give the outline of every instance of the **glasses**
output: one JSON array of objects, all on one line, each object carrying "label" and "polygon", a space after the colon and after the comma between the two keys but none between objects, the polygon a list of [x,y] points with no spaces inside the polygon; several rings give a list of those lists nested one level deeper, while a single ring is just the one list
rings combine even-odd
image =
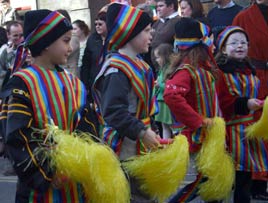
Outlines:
[{"label": "glasses", "polygon": [[104,24],[102,23],[95,23],[95,26],[102,26]]},{"label": "glasses", "polygon": [[244,46],[248,46],[248,42],[246,41],[242,41],[238,42],[240,41],[234,41],[236,42],[232,42],[225,45],[231,45],[233,47],[237,47],[241,44],[244,48]]}]

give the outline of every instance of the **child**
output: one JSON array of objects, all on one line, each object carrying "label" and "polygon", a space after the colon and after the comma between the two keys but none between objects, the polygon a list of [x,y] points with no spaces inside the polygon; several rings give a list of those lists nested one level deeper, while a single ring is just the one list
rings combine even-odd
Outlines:
[{"label": "child", "polygon": [[[108,32],[105,45],[107,53],[104,53],[104,62],[99,74],[96,78],[94,86],[95,98],[102,117],[104,119],[103,140],[110,145],[113,150],[119,155],[122,160],[146,150],[158,147],[159,142],[156,138],[161,138],[151,129],[151,118],[157,111],[156,100],[152,93],[154,82],[153,74],[151,69],[138,55],[138,54],[147,52],[151,41],[151,19],[147,13],[133,7],[121,4],[113,3],[108,7],[107,16],[107,26]],[[132,202],[152,202],[149,198],[142,194],[138,190],[135,180],[131,179]]]},{"label": "child", "polygon": [[158,46],[154,51],[155,59],[159,66],[158,77],[156,81],[155,88],[155,92],[157,96],[157,99],[159,107],[159,112],[155,117],[155,121],[157,121],[161,123],[162,127],[162,136],[164,139],[171,138],[172,134],[172,132],[170,126],[173,123],[171,113],[168,107],[164,101],[163,95],[164,91],[165,85],[164,77],[167,69],[170,64],[170,56],[173,52],[173,48],[170,44],[164,43]]},{"label": "child", "polygon": [[[212,62],[213,60],[212,55],[213,45],[212,41],[209,37],[209,28],[202,23],[190,18],[182,18],[175,24],[175,34],[174,49],[179,52],[174,57],[171,63],[167,77],[164,93],[164,100],[170,109],[176,120],[184,125],[181,132],[184,135],[188,138],[189,146],[193,157],[200,149],[206,134],[206,128],[211,126],[213,123],[212,118],[220,115],[220,110],[218,107],[218,101],[215,83],[215,79],[214,74],[216,65]],[[190,202],[195,196],[200,178],[199,174],[195,181],[178,192],[169,202]]]},{"label": "child", "polygon": [[216,58],[218,65],[222,72],[222,76],[218,81],[219,97],[220,105],[224,117],[226,121],[227,137],[227,143],[228,149],[232,155],[236,165],[236,177],[234,195],[234,202],[250,203],[251,172],[256,172],[267,171],[268,167],[267,158],[267,151],[263,142],[255,140],[248,140],[245,136],[245,128],[254,122],[253,114],[255,110],[261,109],[262,105],[260,100],[256,99],[258,91],[259,83],[255,70],[249,62],[247,55],[248,51],[248,35],[243,29],[237,26],[229,26],[220,33],[217,40],[217,44],[219,52]]},{"label": "child", "polygon": [[[76,129],[81,118],[86,101],[86,93],[85,88],[80,80],[62,69],[59,65],[66,64],[68,57],[72,50],[70,43],[72,32],[72,24],[58,12],[52,12],[48,10],[28,11],[25,15],[24,35],[25,39],[24,46],[19,48],[13,75],[4,88],[2,95],[3,99],[3,104],[1,114],[1,134],[4,135],[5,148],[12,163],[18,177],[18,181],[16,195],[16,202],[36,202],[40,203],[47,202],[70,202],[74,203],[86,201],[82,191],[81,185],[72,182],[57,176],[56,172],[51,169],[45,155],[41,153],[36,153],[38,149],[43,142],[45,138],[40,136],[34,129],[46,129],[46,124],[54,124],[63,130],[70,132]],[[28,48],[34,59],[34,63],[23,70],[19,65],[23,64],[23,60],[26,55]]]}]

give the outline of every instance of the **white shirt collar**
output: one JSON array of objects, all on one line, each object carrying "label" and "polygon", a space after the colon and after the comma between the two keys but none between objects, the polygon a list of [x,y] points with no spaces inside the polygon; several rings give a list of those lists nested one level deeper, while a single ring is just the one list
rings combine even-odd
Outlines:
[{"label": "white shirt collar", "polygon": [[232,7],[236,4],[231,0],[228,4],[223,7],[222,8],[219,4],[218,7],[219,9],[223,9]]},{"label": "white shirt collar", "polygon": [[167,17],[165,18],[160,18],[160,21],[164,23],[165,21],[165,19],[170,19],[174,18],[179,15],[178,12],[175,12],[173,13]]}]

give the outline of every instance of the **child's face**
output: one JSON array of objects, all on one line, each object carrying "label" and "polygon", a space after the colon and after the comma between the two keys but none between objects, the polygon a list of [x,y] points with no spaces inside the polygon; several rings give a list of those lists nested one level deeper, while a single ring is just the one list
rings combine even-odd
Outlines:
[{"label": "child's face", "polygon": [[247,55],[248,51],[248,42],[246,37],[244,33],[240,32],[236,32],[232,34],[231,34],[228,38],[223,49],[223,53],[227,54],[227,56],[232,58],[240,60],[244,59]]},{"label": "child's face", "polygon": [[129,42],[132,48],[137,54],[146,53],[149,51],[149,46],[151,42],[152,38],[151,31],[151,26],[150,24],[146,27],[137,35]]},{"label": "child's face", "polygon": [[155,58],[155,60],[160,67],[163,67],[164,66],[164,62],[163,57],[160,56],[158,51],[157,48],[154,52]]},{"label": "child's face", "polygon": [[71,44],[70,44],[72,33],[71,29],[70,31],[67,32],[59,38],[49,46],[47,47],[46,51],[51,63],[57,65],[55,64],[59,65],[66,64],[68,56],[71,54],[72,50]]}]

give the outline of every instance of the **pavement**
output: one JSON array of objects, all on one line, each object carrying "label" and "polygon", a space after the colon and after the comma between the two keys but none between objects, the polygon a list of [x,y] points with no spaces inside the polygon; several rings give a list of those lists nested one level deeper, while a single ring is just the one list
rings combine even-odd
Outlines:
[{"label": "pavement", "polygon": [[[9,167],[9,163],[7,159],[5,159],[2,157],[0,157],[0,203],[14,203],[15,201],[15,193],[17,178],[16,176],[6,176],[3,174],[7,167]],[[188,173],[185,180],[184,184],[191,182],[194,177],[191,173]],[[191,203],[205,203],[199,198],[194,199],[196,200],[191,201]],[[268,201],[261,201],[251,200],[251,203],[268,203]],[[227,199],[224,203],[233,203],[232,199],[232,195],[231,197]]]},{"label": "pavement", "polygon": [[3,158],[4,157],[0,157],[0,203],[14,203],[15,201],[15,194],[16,188],[17,176],[13,175],[14,176],[5,176],[4,173],[6,169],[10,166],[8,160]]}]

